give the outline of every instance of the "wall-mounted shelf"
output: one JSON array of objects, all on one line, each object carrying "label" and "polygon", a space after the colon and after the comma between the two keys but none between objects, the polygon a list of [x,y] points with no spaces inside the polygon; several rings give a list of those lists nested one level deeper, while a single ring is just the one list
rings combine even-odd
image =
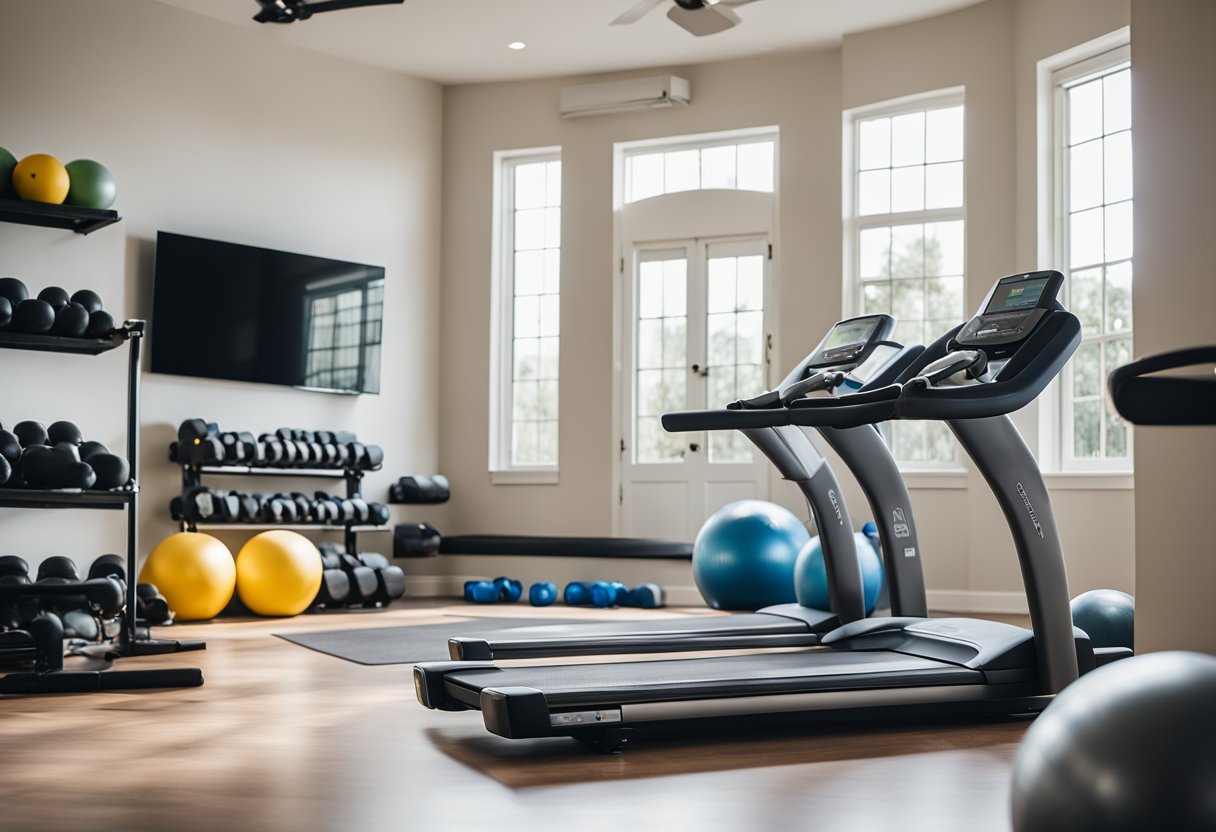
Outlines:
[{"label": "wall-mounted shelf", "polygon": [[363,525],[303,524],[286,524],[264,523],[257,524],[227,523],[201,523],[192,524],[194,529],[199,530],[266,531],[279,529],[305,531],[337,531],[357,533],[368,532],[387,532],[392,530],[392,526]]},{"label": "wall-mounted shelf", "polygon": [[91,355],[97,355],[121,346],[129,336],[127,330],[119,328],[106,338],[74,338],[45,334],[34,334],[0,330],[0,348]]},{"label": "wall-mounted shelf", "polygon": [[344,479],[351,473],[346,470],[340,469],[273,468],[269,467],[237,466],[202,466],[197,469],[200,473],[214,475],[292,477],[321,478]]},{"label": "wall-mounted shelf", "polygon": [[41,508],[120,509],[134,501],[134,489],[110,491],[88,491],[77,489],[40,490],[32,489],[16,489],[0,488],[0,507],[23,508]]},{"label": "wall-mounted shelf", "polygon": [[113,209],[102,210],[11,199],[0,199],[0,221],[36,226],[71,230],[80,234],[87,234],[120,221],[122,217]]}]

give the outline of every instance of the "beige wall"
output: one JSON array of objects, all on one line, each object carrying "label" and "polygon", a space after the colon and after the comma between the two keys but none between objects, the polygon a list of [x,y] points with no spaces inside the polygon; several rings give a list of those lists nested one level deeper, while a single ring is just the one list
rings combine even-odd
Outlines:
[{"label": "beige wall", "polygon": [[[778,274],[780,298],[776,363],[781,367],[806,351],[841,311],[841,110],[960,85],[967,98],[968,307],[977,305],[995,277],[1035,265],[1035,65],[1039,59],[1127,24],[1127,3],[1098,0],[1062,4],[1033,0],[993,0],[942,17],[845,37],[842,48],[699,66],[657,69],[638,74],[672,71],[692,80],[694,101],[689,109],[562,121],[557,116],[557,90],[572,79],[452,87],[445,90],[444,279],[441,403],[444,415],[440,462],[456,490],[448,521],[453,532],[607,534],[612,532],[611,474],[616,455],[610,408],[612,341],[612,142],[767,124],[780,126]],[[494,150],[549,145],[563,146],[564,187],[561,482],[557,485],[492,485],[487,471],[491,158]],[[1017,609],[1021,603],[1021,575],[1000,511],[977,473],[958,477],[914,477],[912,494],[926,551],[925,571],[937,605]],[[1099,586],[1133,589],[1132,492],[1078,489],[1076,482],[1057,480],[1054,499],[1075,593]],[[771,498],[805,514],[798,491],[774,477]],[[836,465],[856,520],[869,513],[848,472]],[[1033,448],[1037,439],[1037,408],[1014,416]],[[427,572],[453,572],[469,566],[458,563],[424,565]]]},{"label": "beige wall", "polygon": [[[347,427],[386,448],[386,471],[368,477],[368,493],[383,498],[392,472],[434,469],[437,463],[437,373],[441,94],[438,86],[284,45],[270,38],[158,3],[135,0],[0,0],[5,46],[0,52],[0,143],[19,156],[48,151],[63,160],[92,157],[108,165],[118,182],[122,223],[87,236],[0,223],[0,274],[20,277],[36,290],[50,284],[97,288],[116,317],[147,316],[155,233],[159,229],[383,265],[387,268],[385,345],[381,395],[353,397],[301,392],[275,387],[144,374],[142,551],[173,530],[167,502],[180,488],[179,475],[167,461],[166,448],[182,418],[203,416],[231,429],[267,430],[281,424],[305,427]],[[75,420],[89,437],[123,446],[125,355],[117,352],[97,359],[6,351],[0,353],[0,420]],[[85,564],[104,551],[124,551],[124,521],[117,512],[35,512],[0,509],[0,551],[23,554],[36,562],[48,554],[69,554]],[[255,490],[253,481],[226,480],[227,487]],[[388,535],[375,535],[368,546],[388,547]],[[322,487],[328,483],[300,480],[295,489]],[[284,484],[260,483],[260,490],[276,490]]]},{"label": "beige wall", "polygon": [[[1216,191],[1216,170],[1210,158],[1216,131],[1216,51],[1211,40],[1216,34],[1216,5],[1206,0],[1134,0],[1131,7],[1136,211],[1135,353],[1138,357],[1176,348],[1216,342],[1216,285],[1212,271],[1216,224],[1211,197]],[[1216,653],[1216,605],[1212,602],[1211,587],[1216,586],[1216,553],[1209,521],[1216,488],[1216,429],[1209,427],[1171,428],[1136,428],[1137,650],[1190,649]]]}]

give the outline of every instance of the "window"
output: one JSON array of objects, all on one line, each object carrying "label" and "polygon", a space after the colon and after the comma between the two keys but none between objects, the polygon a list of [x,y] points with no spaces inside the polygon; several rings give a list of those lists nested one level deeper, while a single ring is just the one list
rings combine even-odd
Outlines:
[{"label": "window", "polygon": [[523,154],[498,154],[498,247],[500,261],[495,271],[495,337],[492,342],[494,374],[491,455],[490,466],[493,471],[534,470],[555,472],[558,462],[560,308],[561,162],[557,149]]},{"label": "window", "polygon": [[1106,395],[1106,379],[1112,370],[1132,358],[1133,205],[1130,54],[1126,44],[1112,50],[1106,42],[1080,60],[1074,55],[1071,62],[1054,70],[1051,75],[1052,119],[1052,221],[1049,225],[1051,259],[1066,276],[1064,303],[1081,320],[1083,340],[1061,375],[1055,404],[1049,405],[1054,422],[1044,433],[1055,446],[1048,451],[1062,471],[1130,471],[1132,463],[1132,435],[1128,426],[1113,409]]},{"label": "window", "polygon": [[[846,163],[846,247],[849,252],[845,314],[889,313],[898,320],[893,338],[905,344],[928,344],[965,317],[964,174],[964,109],[959,92],[871,108],[850,115],[851,153]],[[943,423],[922,421],[889,423],[883,430],[899,463],[919,467],[956,467],[956,442]]]},{"label": "window", "polygon": [[668,146],[661,150],[642,149],[629,151],[625,158],[625,203],[632,202],[656,196],[684,191],[709,189],[750,190],[772,193],[774,189],[774,163],[775,141],[772,136],[756,135],[743,140],[738,139],[703,142],[692,145]]}]

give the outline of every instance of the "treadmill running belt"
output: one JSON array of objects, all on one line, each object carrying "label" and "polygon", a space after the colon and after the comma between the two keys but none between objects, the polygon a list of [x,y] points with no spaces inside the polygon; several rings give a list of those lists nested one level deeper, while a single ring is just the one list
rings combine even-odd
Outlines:
[{"label": "treadmill running belt", "polygon": [[789,634],[807,633],[811,630],[805,622],[773,614],[759,613],[746,613],[734,615],[712,615],[684,616],[677,618],[634,620],[613,622],[592,621],[562,624],[491,629],[487,628],[485,632],[470,631],[466,634],[472,638],[491,636],[497,639],[509,637],[519,639],[586,638],[623,635],[643,637],[669,635],[673,633],[710,633],[722,635]]},{"label": "treadmill running belt", "polygon": [[481,690],[488,688],[521,687],[542,691],[550,707],[606,707],[608,703],[617,704],[856,689],[975,684],[986,682],[982,672],[943,662],[886,651],[849,652],[826,650],[820,651],[756,654],[700,659],[571,665],[502,667],[449,671],[443,677],[450,695],[468,705],[477,706]]}]

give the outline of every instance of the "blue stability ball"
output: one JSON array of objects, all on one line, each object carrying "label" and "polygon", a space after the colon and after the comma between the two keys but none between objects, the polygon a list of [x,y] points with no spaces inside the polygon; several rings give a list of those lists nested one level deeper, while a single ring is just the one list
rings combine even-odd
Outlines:
[{"label": "blue stability ball", "polygon": [[[810,539],[800,552],[794,571],[795,588],[798,602],[802,605],[822,610],[831,610],[824,556],[819,535]],[[869,537],[863,532],[854,532],[854,542],[863,584],[865,611],[868,615],[873,610],[883,583],[883,569],[880,557]]]},{"label": "blue stability ball", "polygon": [[1126,647],[1134,650],[1134,597],[1118,590],[1100,589],[1083,593],[1072,600],[1071,605],[1073,624],[1088,634],[1094,647]]},{"label": "blue stability ball", "polygon": [[1216,776],[1216,720],[1212,717],[1216,696],[1216,657],[1190,652],[1158,652],[1120,660],[1094,670],[1065,688],[1028,729],[1014,762],[1012,782],[1012,827],[1015,832],[1124,832],[1167,829],[1171,832],[1208,832],[1216,828],[1216,801],[1212,798]]},{"label": "blue stability ball", "polygon": [[711,608],[723,610],[754,610],[770,605],[793,602],[795,598],[793,574],[798,553],[811,537],[802,523],[792,512],[774,504],[757,500],[743,500],[726,505],[707,520],[696,538],[693,553],[693,574],[698,590]]}]

